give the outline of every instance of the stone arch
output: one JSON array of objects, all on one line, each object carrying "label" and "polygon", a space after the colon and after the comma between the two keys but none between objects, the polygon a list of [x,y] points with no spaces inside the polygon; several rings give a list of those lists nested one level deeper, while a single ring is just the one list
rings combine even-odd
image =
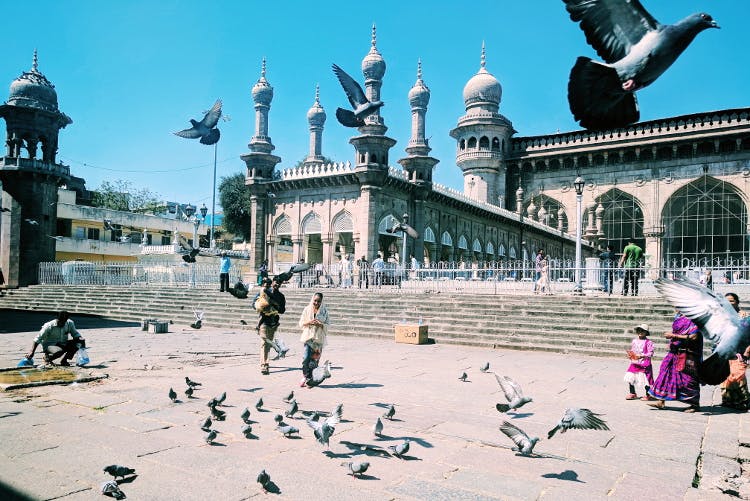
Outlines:
[{"label": "stone arch", "polygon": [[273,225],[272,230],[272,235],[278,236],[285,235],[292,236],[292,226],[291,221],[286,214],[281,214],[276,220]]},{"label": "stone arch", "polygon": [[439,256],[439,260],[444,261],[449,261],[453,260],[454,252],[453,244],[453,240],[451,235],[448,231],[444,231],[441,235],[440,249]]},{"label": "stone arch", "polygon": [[344,209],[334,216],[331,224],[332,232],[334,235],[334,246],[333,251],[335,257],[340,258],[342,254],[349,254],[353,255],[354,251],[354,224],[352,216],[348,211]]},{"label": "stone arch", "polygon": [[486,136],[482,136],[479,140],[479,149],[489,149],[490,147],[489,138]]},{"label": "stone arch", "polygon": [[494,244],[490,241],[488,241],[485,248],[485,254],[489,256],[493,256],[494,258],[495,253]]},{"label": "stone arch", "polygon": [[467,148],[471,149],[475,149],[477,145],[477,141],[476,137],[473,137],[473,136],[469,138],[467,144]]},{"label": "stone arch", "polygon": [[[546,213],[543,222],[541,219],[539,222],[553,228],[567,232],[568,230],[568,222],[566,212],[564,206],[556,199],[542,193],[538,197],[538,205],[540,212],[543,207]],[[559,224],[562,219],[562,225]]]},{"label": "stone arch", "polygon": [[459,146],[460,150],[465,150],[466,146],[466,141],[463,137],[459,142]]},{"label": "stone arch", "polygon": [[632,195],[617,188],[613,188],[596,198],[597,204],[601,204],[604,209],[603,222],[603,230],[605,238],[609,244],[613,246],[616,252],[620,252],[627,244],[630,239],[642,248],[645,248],[643,207],[641,202]]},{"label": "stone arch", "polygon": [[312,211],[303,218],[301,225],[301,234],[322,234],[322,224],[321,219],[319,215]]},{"label": "stone arch", "polygon": [[491,147],[492,151],[499,151],[500,149],[500,141],[498,137],[493,137],[492,140]]}]

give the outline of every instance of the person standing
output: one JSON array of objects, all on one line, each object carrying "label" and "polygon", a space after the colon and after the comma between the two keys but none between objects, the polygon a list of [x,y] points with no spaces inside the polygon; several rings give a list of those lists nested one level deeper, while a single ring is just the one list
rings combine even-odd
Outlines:
[{"label": "person standing", "polygon": [[340,263],[340,274],[341,278],[340,283],[342,288],[351,288],[352,284],[352,278],[353,266],[348,254],[343,254]]},{"label": "person standing", "polygon": [[372,267],[374,274],[374,287],[380,288],[382,284],[383,280],[383,275],[385,267],[385,263],[382,257],[379,253],[376,258],[372,263]]},{"label": "person standing", "polygon": [[607,245],[606,250],[599,254],[600,263],[600,268],[602,269],[601,280],[604,292],[611,295],[613,291],[614,280],[615,256],[612,245]]},{"label": "person standing", "polygon": [[258,272],[257,285],[262,285],[264,281],[264,279],[268,278],[268,260],[263,260],[263,261],[260,266]]},{"label": "person standing", "polygon": [[669,342],[669,350],[662,361],[657,379],[650,389],[648,393],[659,401],[647,405],[660,409],[665,408],[665,400],[676,400],[685,402],[690,405],[683,412],[693,413],[699,410],[700,386],[697,374],[697,368],[702,360],[703,346],[703,338],[696,324],[677,311],[672,326],[672,331],[665,333],[665,337]]},{"label": "person standing", "polygon": [[366,289],[369,288],[369,263],[364,255],[357,261],[358,271],[358,287],[362,288],[363,282]]},{"label": "person standing", "polygon": [[535,270],[534,285],[533,292],[535,293],[539,292],[538,286],[542,273],[542,263],[545,254],[543,249],[538,249],[537,253],[535,257]]},{"label": "person standing", "polygon": [[220,280],[220,292],[229,291],[229,274],[231,266],[231,261],[229,257],[226,252],[221,252],[220,265],[220,272],[219,276]]},{"label": "person standing", "polygon": [[[85,341],[77,330],[74,323],[69,317],[69,312],[62,310],[57,313],[57,318],[46,323],[42,326],[40,331],[34,340],[31,350],[25,357],[30,360],[33,359],[34,354],[38,346],[41,345],[43,350],[45,363],[52,365],[54,360],[62,356],[60,366],[70,366],[69,361],[80,347],[85,347]],[[69,334],[73,339],[68,339]]]},{"label": "person standing", "polygon": [[709,290],[713,290],[713,283],[712,272],[710,269],[706,269],[705,272],[704,277],[702,281],[705,287],[709,289]]},{"label": "person standing", "polygon": [[627,296],[628,294],[629,284],[632,291],[632,296],[638,296],[638,282],[640,270],[640,262],[643,252],[642,248],[637,245],[630,239],[627,246],[623,249],[623,254],[618,264],[624,268],[625,272],[622,295]]},{"label": "person standing", "polygon": [[[279,291],[281,284],[275,277],[271,283],[270,287],[263,290],[260,295],[261,297],[256,303],[262,299],[268,304],[259,311],[260,318],[257,329],[261,339],[260,356],[261,374],[265,375],[269,375],[269,352],[272,345],[265,340],[273,341],[276,332],[280,324],[280,315],[285,313],[285,296]],[[256,304],[256,310],[260,309]]]},{"label": "person standing", "polygon": [[627,352],[631,362],[624,377],[624,382],[628,384],[629,390],[626,400],[634,400],[638,398],[636,391],[636,386],[644,388],[644,396],[640,399],[646,401],[653,399],[648,395],[649,388],[654,384],[652,364],[651,359],[654,352],[654,345],[652,341],[648,339],[649,334],[649,328],[647,324],[639,324],[634,330],[636,337],[632,340],[630,350]]},{"label": "person standing", "polygon": [[[750,406],[750,392],[748,388],[746,376],[747,364],[747,359],[750,358],[750,346],[747,346],[741,356],[738,352],[736,359],[729,360],[730,373],[726,380],[720,384],[722,400],[721,406],[727,407],[741,411],[747,411]],[[740,308],[740,301],[738,295],[730,292],[724,296],[742,319],[748,318],[748,312]]]},{"label": "person standing", "polygon": [[551,295],[552,293],[550,284],[549,273],[549,261],[545,258],[540,262],[541,270],[539,278],[535,283],[536,292],[547,295]]},{"label": "person standing", "polygon": [[327,334],[329,323],[329,314],[326,306],[322,304],[323,300],[323,293],[317,292],[312,296],[311,301],[304,309],[299,320],[298,325],[302,330],[300,341],[304,343],[303,352],[302,371],[303,377],[300,383],[300,387],[304,387],[308,380],[312,378],[312,372],[317,365],[327,340]]}]

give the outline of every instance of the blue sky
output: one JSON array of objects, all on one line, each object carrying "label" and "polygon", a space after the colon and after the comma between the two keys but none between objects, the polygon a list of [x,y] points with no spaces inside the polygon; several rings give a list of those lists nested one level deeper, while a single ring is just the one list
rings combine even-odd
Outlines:
[{"label": "blue sky", "polygon": [[[31,66],[33,49],[39,50],[39,69],[56,85],[60,107],[74,122],[61,132],[58,158],[93,189],[106,180],[124,179],[158,194],[164,199],[210,205],[214,149],[170,134],[187,126],[189,117],[199,119],[218,97],[232,121],[219,123],[223,134],[218,149],[217,182],[223,176],[246,171],[240,158],[254,132],[254,113],[250,90],[259,77],[262,57],[267,57],[267,79],[275,89],[268,130],[284,167],[289,167],[308,154],[309,136],[306,114],[313,102],[316,82],[320,84],[321,102],[328,114],[323,141],[323,154],[338,161],[353,160],[353,149],[347,140],[357,132],[338,125],[334,112],[348,103],[330,67],[335,62],[363,83],[359,64],[370,48],[371,25],[376,22],[378,47],[387,64],[381,96],[387,105],[381,110],[390,136],[398,141],[390,156],[393,163],[404,156],[411,123],[407,94],[416,79],[417,58],[422,58],[424,80],[431,90],[426,129],[436,159],[435,181],[456,188],[462,187],[461,173],[455,164],[455,142],[448,134],[464,111],[462,89],[479,68],[481,43],[487,43],[487,68],[504,87],[500,109],[522,137],[577,129],[567,106],[566,89],[569,70],[578,55],[597,57],[577,25],[570,21],[561,0],[514,2],[496,0],[411,2],[384,0],[362,4],[356,2],[150,1],[37,0],[32,11],[20,2],[8,2],[3,8],[4,57],[0,61],[0,100],[6,100],[8,84]],[[671,23],[693,12],[708,11],[723,29],[703,32],[664,76],[638,94],[642,120],[749,105],[750,53],[746,36],[750,5],[746,0],[642,0],[648,10],[662,23]]]}]

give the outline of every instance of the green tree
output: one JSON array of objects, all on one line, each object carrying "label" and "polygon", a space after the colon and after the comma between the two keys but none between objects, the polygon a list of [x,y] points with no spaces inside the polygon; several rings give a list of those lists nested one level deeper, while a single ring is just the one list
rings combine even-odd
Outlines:
[{"label": "green tree", "polygon": [[114,210],[136,212],[151,212],[155,214],[165,213],[166,209],[159,195],[145,188],[141,189],[135,188],[130,181],[121,180],[117,180],[112,182],[105,181],[94,191],[91,204],[95,207],[100,207]]},{"label": "green tree", "polygon": [[223,226],[227,232],[241,237],[245,240],[250,240],[250,228],[251,218],[249,210],[250,208],[250,193],[245,184],[245,176],[242,172],[237,174],[222,177],[219,186],[220,203],[224,211]]}]

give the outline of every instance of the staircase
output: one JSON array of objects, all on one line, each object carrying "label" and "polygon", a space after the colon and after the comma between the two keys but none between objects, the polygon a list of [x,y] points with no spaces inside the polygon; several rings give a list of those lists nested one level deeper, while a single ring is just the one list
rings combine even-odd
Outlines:
[{"label": "staircase", "polygon": [[[643,322],[649,323],[658,358],[664,355],[666,345],[662,333],[670,329],[673,309],[659,298],[608,296],[591,297],[524,295],[482,295],[431,293],[402,293],[397,290],[330,289],[322,291],[331,316],[330,335],[393,338],[393,325],[402,321],[417,323],[420,317],[429,327],[429,337],[439,343],[509,349],[538,350],[571,354],[618,357],[623,359],[633,337],[632,327]],[[36,286],[7,290],[0,297],[0,309],[29,310],[52,312],[63,309],[75,314],[95,315],[110,319],[139,322],[146,317],[187,325],[195,320],[193,308],[204,311],[204,326],[253,330],[258,318],[252,306],[253,290],[249,299],[241,300],[224,293],[199,289],[132,287]],[[297,322],[304,306],[308,305],[313,289],[282,289],[287,299],[287,308],[279,331],[288,343],[296,341],[298,331]]]}]

